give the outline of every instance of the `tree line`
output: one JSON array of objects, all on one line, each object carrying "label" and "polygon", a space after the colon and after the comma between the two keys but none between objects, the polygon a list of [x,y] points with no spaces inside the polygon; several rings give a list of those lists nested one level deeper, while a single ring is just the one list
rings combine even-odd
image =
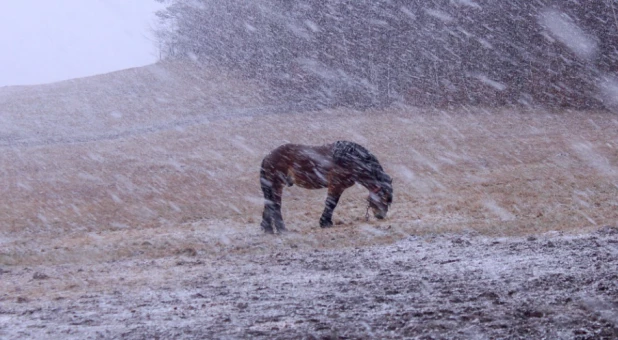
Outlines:
[{"label": "tree line", "polygon": [[602,93],[618,93],[612,76],[618,69],[618,5],[612,0],[563,1],[553,0],[318,0],[296,1],[286,0],[160,0],[168,6],[157,14],[160,20],[157,34],[163,59],[190,59],[242,72],[245,76],[264,80],[279,99],[326,106],[346,105],[360,108],[384,106],[396,101],[417,105],[540,105],[584,108],[603,107],[609,99]]}]

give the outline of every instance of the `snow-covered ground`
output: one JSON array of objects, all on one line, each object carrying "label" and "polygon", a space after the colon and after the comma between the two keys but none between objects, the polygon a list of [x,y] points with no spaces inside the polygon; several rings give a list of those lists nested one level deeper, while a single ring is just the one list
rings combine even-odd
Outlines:
[{"label": "snow-covered ground", "polygon": [[[246,338],[349,337],[395,338],[424,335],[448,338],[594,338],[618,336],[618,287],[615,266],[618,256],[618,116],[612,113],[503,108],[426,109],[403,106],[382,111],[355,112],[343,109],[306,112],[285,112],[262,93],[259,85],[190,65],[159,64],[148,67],[43,86],[0,88],[0,286],[0,338],[122,338]],[[317,227],[326,192],[289,188],[284,192],[284,217],[290,232],[282,236],[263,235],[259,229],[262,202],[258,179],[259,162],[268,151],[287,141],[317,145],[339,139],[355,140],[374,152],[394,181],[395,201],[386,221],[364,221],[367,191],[357,186],[346,191],[334,215],[335,227],[324,231]]]},{"label": "snow-covered ground", "polygon": [[[173,256],[149,259],[127,256],[120,260],[82,264],[66,263],[54,266],[5,266],[2,273],[3,290],[0,314],[0,335],[4,338],[122,338],[126,339],[213,338],[367,338],[396,339],[407,337],[463,339],[491,338],[612,339],[618,336],[618,273],[618,228],[606,228],[582,235],[571,235],[555,232],[525,237],[488,237],[469,233],[408,236],[387,245],[307,249],[301,245],[306,237],[294,233],[276,238],[251,231],[237,236],[250,240],[246,247],[237,251],[222,246],[216,254],[186,251]],[[319,232],[337,238],[346,237],[334,229]]]}]

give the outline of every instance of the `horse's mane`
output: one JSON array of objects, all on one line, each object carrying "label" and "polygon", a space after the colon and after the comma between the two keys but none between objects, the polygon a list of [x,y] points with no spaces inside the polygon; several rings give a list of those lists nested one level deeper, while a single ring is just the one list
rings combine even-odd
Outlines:
[{"label": "horse's mane", "polygon": [[333,150],[333,158],[336,163],[345,166],[354,166],[365,170],[377,181],[382,182],[386,180],[386,175],[382,167],[376,157],[365,148],[362,146],[356,143],[348,141],[338,141],[334,143]]}]

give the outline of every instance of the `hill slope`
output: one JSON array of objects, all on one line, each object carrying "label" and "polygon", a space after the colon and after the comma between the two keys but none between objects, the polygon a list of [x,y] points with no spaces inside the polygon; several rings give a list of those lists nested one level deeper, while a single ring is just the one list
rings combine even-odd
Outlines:
[{"label": "hill slope", "polygon": [[[618,118],[612,113],[478,108],[439,110],[406,107],[364,112],[341,110],[285,114],[261,98],[259,85],[189,65],[165,64],[39,87],[4,88],[0,90],[0,255],[0,337],[58,335],[82,338],[97,331],[104,337],[117,337],[129,326],[129,339],[195,333],[197,337],[238,337],[305,334],[395,337],[429,334],[459,334],[470,329],[470,320],[480,319],[476,333],[490,337],[515,336],[491,315],[502,315],[519,330],[533,329],[535,334],[618,334],[615,312],[618,290],[613,267],[603,265],[617,260],[615,224],[618,219]],[[395,199],[386,221],[364,220],[367,190],[354,186],[345,193],[335,213],[335,227],[324,231],[317,226],[326,192],[289,188],[284,191],[283,212],[290,232],[282,236],[264,235],[258,228],[263,203],[258,182],[259,161],[273,148],[287,141],[318,145],[340,139],[355,140],[374,152],[394,181]],[[443,323],[442,312],[454,321]],[[235,328],[220,326],[236,320]],[[596,312],[581,316],[582,308]],[[281,317],[297,310],[298,316]]]},{"label": "hill slope", "polygon": [[196,64],[180,62],[165,62],[144,67],[125,70],[102,75],[37,86],[0,87],[0,145],[28,145],[101,139],[111,136],[129,134],[136,129],[145,129],[191,121],[206,120],[214,116],[228,116],[252,108],[264,106],[260,88],[255,84],[200,67]]},{"label": "hill slope", "polygon": [[[262,200],[257,181],[259,162],[268,151],[288,141],[317,145],[340,139],[354,140],[370,148],[395,180],[395,201],[386,223],[363,222],[366,192],[359,186],[346,191],[334,217],[351,244],[380,240],[372,234],[349,238],[367,228],[392,227],[385,241],[407,234],[459,230],[476,230],[483,233],[506,235],[609,225],[618,218],[618,160],[618,120],[614,114],[599,112],[557,112],[470,108],[447,111],[417,109],[408,107],[372,112],[337,110],[306,113],[275,113],[260,96],[260,86],[187,64],[163,64],[49,85],[3,89],[0,95],[2,124],[0,165],[5,181],[0,193],[5,199],[0,205],[0,231],[12,239],[23,234],[73,235],[73,231],[113,231],[121,235],[137,233],[149,237],[144,228],[158,227],[175,228],[182,222],[206,220],[238,224],[242,228],[258,229]],[[293,187],[285,191],[284,213],[290,229],[321,236],[314,227],[323,207],[324,191],[307,191]],[[341,242],[320,241],[322,245]]]}]

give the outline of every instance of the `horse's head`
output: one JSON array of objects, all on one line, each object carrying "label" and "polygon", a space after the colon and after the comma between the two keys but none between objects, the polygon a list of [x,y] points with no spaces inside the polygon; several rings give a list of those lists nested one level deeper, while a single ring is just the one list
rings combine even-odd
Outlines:
[{"label": "horse's head", "polygon": [[387,216],[388,209],[392,202],[393,197],[392,178],[383,172],[382,175],[375,183],[375,187],[370,189],[370,194],[368,198],[369,207],[372,209],[374,216],[378,219],[383,219]]}]

